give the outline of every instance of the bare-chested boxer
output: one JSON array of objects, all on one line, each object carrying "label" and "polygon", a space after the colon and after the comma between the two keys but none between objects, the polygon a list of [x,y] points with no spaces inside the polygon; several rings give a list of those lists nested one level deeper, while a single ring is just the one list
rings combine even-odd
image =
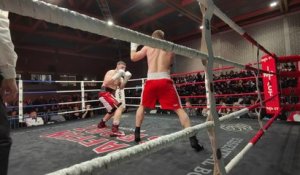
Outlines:
[{"label": "bare-chested boxer", "polygon": [[109,70],[105,75],[103,82],[101,91],[99,93],[99,99],[107,111],[107,113],[103,118],[98,125],[98,128],[102,128],[106,127],[105,121],[106,123],[113,115],[114,117],[112,127],[112,132],[111,136],[117,136],[120,134],[118,128],[119,128],[120,120],[122,113],[124,109],[121,102],[117,101],[114,95],[117,88],[122,89],[124,88],[128,80],[131,78],[132,74],[128,71],[125,72],[126,67],[126,63],[122,61],[118,61],[120,62],[117,62],[116,69],[112,70]]},{"label": "bare-chested boxer", "polygon": [[[165,51],[161,49],[156,48],[152,48],[148,46],[144,46],[140,51],[136,52],[138,45],[134,43],[131,43],[131,60],[135,62],[147,57],[148,69],[147,81],[146,81],[143,89],[141,103],[136,113],[136,120],[135,139],[136,143],[140,141],[140,128],[144,118],[144,112],[145,108],[154,108],[157,101],[160,103],[162,109],[173,110],[178,116],[180,120],[181,125],[185,128],[190,127],[190,120],[187,114],[182,107],[179,96],[172,80],[170,77],[170,67],[172,63],[173,53]],[[190,139],[190,144],[196,151],[200,151],[204,149],[198,142],[196,136],[192,136]],[[153,31],[152,37],[160,39],[164,39],[164,32],[160,30]]]}]

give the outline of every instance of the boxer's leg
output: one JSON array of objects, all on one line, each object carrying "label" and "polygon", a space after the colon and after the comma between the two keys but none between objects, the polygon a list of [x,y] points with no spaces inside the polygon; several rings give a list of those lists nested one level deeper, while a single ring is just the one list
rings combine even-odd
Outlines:
[{"label": "boxer's leg", "polygon": [[144,106],[142,105],[140,105],[136,113],[136,121],[135,136],[135,142],[139,142],[141,141],[140,136],[140,128],[144,119]]}]

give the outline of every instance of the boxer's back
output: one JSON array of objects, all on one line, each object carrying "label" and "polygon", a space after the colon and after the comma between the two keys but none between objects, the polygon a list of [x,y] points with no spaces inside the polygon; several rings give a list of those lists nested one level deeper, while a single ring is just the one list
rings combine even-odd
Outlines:
[{"label": "boxer's back", "polygon": [[169,72],[170,68],[171,63],[172,65],[172,59],[173,55],[171,52],[163,51],[165,50],[155,48],[147,47],[147,55],[148,69],[148,73],[159,72]]}]

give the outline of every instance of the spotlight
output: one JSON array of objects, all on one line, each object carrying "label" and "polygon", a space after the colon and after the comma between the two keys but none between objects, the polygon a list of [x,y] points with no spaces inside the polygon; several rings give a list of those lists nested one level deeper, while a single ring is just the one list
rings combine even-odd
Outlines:
[{"label": "spotlight", "polygon": [[270,7],[274,7],[278,5],[278,2],[272,2],[271,4],[270,2]]},{"label": "spotlight", "polygon": [[111,26],[114,24],[112,20],[108,20],[107,23],[110,27]]}]

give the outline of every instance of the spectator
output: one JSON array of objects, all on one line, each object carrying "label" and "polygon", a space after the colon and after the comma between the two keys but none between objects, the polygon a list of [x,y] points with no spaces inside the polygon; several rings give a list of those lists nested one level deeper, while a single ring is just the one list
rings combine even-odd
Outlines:
[{"label": "spectator", "polygon": [[44,123],[43,119],[41,117],[37,116],[37,112],[34,110],[33,110],[29,113],[29,117],[25,119],[26,125],[29,127],[34,126],[43,125]]},{"label": "spectator", "polygon": [[91,109],[91,105],[87,104],[86,106],[86,110],[85,111],[82,115],[82,118],[89,118],[94,116],[94,114],[92,110]]}]

